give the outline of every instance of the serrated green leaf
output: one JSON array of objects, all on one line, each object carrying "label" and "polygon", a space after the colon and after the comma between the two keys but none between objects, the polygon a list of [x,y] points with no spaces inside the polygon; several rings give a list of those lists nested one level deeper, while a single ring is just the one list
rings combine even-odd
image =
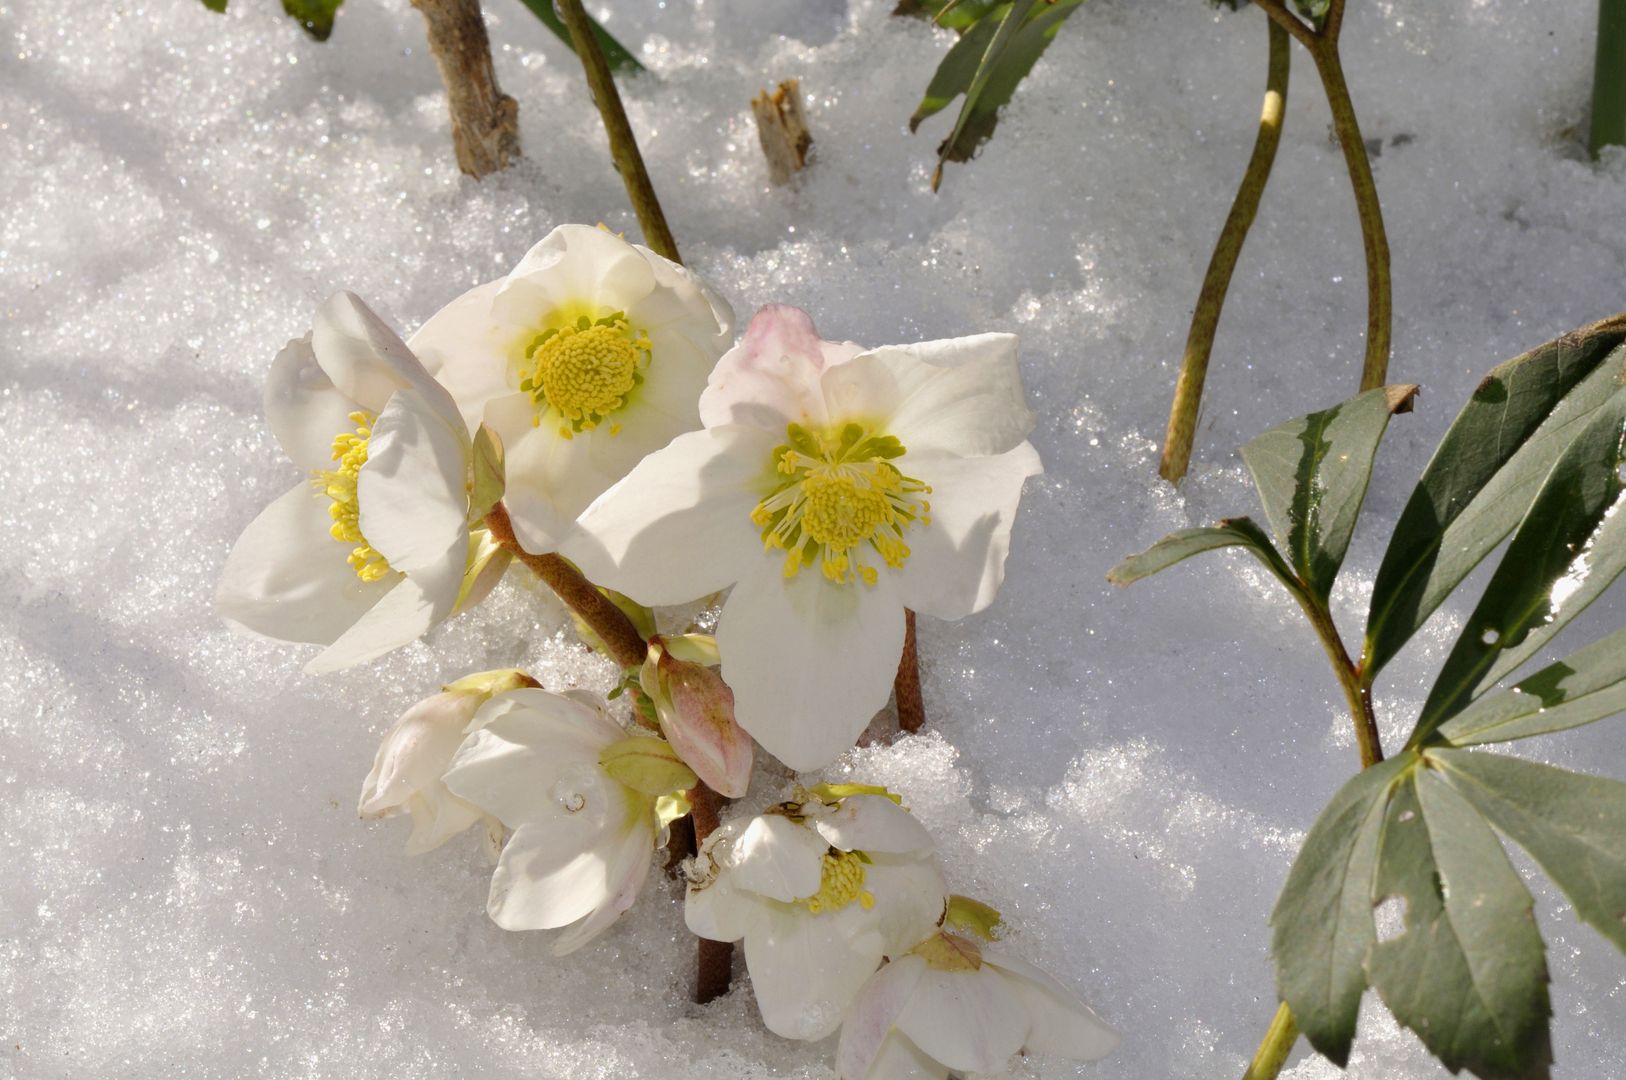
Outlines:
[{"label": "serrated green leaf", "polygon": [[1125,558],[1108,572],[1108,581],[1115,585],[1126,586],[1200,553],[1230,547],[1241,547],[1250,551],[1292,590],[1297,588],[1292,572],[1261,529],[1249,518],[1225,519],[1214,526],[1183,529],[1169,534],[1145,551]]},{"label": "serrated green leaf", "polygon": [[[615,72],[632,73],[646,70],[633,53],[606,31],[598,22],[588,15],[595,36],[610,68]],[[574,53],[574,47],[567,28],[553,7],[553,0],[520,0],[542,23],[568,48]]]},{"label": "serrated green leaf", "polygon": [[344,0],[283,0],[283,6],[287,15],[299,22],[308,35],[316,40],[325,42],[331,36],[337,10]]},{"label": "serrated green leaf", "polygon": [[1293,864],[1271,919],[1278,990],[1312,1047],[1341,1067],[1346,1066],[1356,1029],[1360,1000],[1368,983],[1364,963],[1376,939],[1371,899],[1376,873],[1381,827],[1391,791],[1399,778],[1418,761],[1415,755],[1405,755],[1361,771],[1340,790],[1315,822]]},{"label": "serrated green leaf", "polygon": [[1626,628],[1547,666],[1508,689],[1479,698],[1438,728],[1436,738],[1456,747],[1505,742],[1582,726],[1626,711]]},{"label": "serrated green leaf", "polygon": [[1497,367],[1483,380],[1440,444],[1400,517],[1374,583],[1364,651],[1363,676],[1368,684],[1464,578],[1519,522],[1537,487],[1587,415],[1614,394],[1626,363],[1626,314],[1568,334]]},{"label": "serrated green leaf", "polygon": [[1626,953],[1626,783],[1577,773],[1500,754],[1459,751],[1430,751],[1430,759],[1437,761],[1449,779],[1499,830],[1525,850],[1570,899],[1578,916]]},{"label": "serrated green leaf", "polygon": [[1345,555],[1366,492],[1376,451],[1393,413],[1409,408],[1418,388],[1414,384],[1372,389],[1332,408],[1295,419],[1271,429],[1242,446],[1241,453],[1254,481],[1279,548],[1311,592],[1323,600],[1328,597]]},{"label": "serrated green leaf", "polygon": [[1409,745],[1418,746],[1447,719],[1461,710],[1488,682],[1517,666],[1572,620],[1626,568],[1626,515],[1620,514],[1625,486],[1620,474],[1626,425],[1626,391],[1620,391],[1595,412],[1553,466],[1515,533],[1482,598],[1462,630],[1422,710]]},{"label": "serrated green leaf", "polygon": [[1375,902],[1398,898],[1405,903],[1404,932],[1376,944],[1369,959],[1369,978],[1396,1019],[1419,1036],[1429,1050],[1452,1072],[1468,1069],[1483,1080],[1545,1080],[1550,1074],[1549,1002],[1544,948],[1532,914],[1533,901],[1489,826],[1470,804],[1431,769],[1419,767],[1396,786],[1387,809],[1380,844]]}]

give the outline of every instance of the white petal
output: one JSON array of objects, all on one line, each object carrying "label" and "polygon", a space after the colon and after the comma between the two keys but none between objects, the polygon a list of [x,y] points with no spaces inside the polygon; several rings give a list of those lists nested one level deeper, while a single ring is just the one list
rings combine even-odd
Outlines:
[{"label": "white petal", "polygon": [[772,466],[773,437],[747,427],[733,426],[686,433],[647,458],[588,508],[578,522],[580,533],[565,548],[591,579],[649,605],[671,605],[701,597],[730,585],[745,566],[765,563],[759,529],[749,520]]},{"label": "white petal", "polygon": [[[457,428],[449,427],[420,394],[409,390],[395,393],[372,427],[367,461],[360,470],[356,487],[360,530],[367,540],[397,570],[416,576],[419,570],[432,571],[437,582],[451,576],[448,568],[455,569],[458,587],[467,562],[468,530],[467,478],[469,446],[459,419]],[[455,604],[455,590],[449,600]]]},{"label": "white petal", "polygon": [[1011,990],[1027,1009],[1030,1019],[1030,1029],[1024,1048],[1030,1052],[1056,1055],[1080,1061],[1094,1061],[1111,1053],[1120,1042],[1120,1035],[1074,994],[1046,972],[1023,960],[999,950],[984,948],[984,966],[1004,972]]},{"label": "white petal", "polygon": [[[895,1022],[925,969],[925,962],[920,957],[906,956],[896,961],[886,964],[865,982],[854,998],[843,1021],[836,1059],[838,1072],[844,1080],[863,1080],[872,1075],[872,1067],[893,1029]],[[891,1073],[876,1068],[873,1073],[876,1077],[891,1077]]]},{"label": "white petal", "polygon": [[652,822],[646,827],[629,830],[610,862],[608,877],[610,885],[608,898],[583,920],[569,927],[553,942],[552,951],[557,956],[567,955],[589,943],[609,928],[635,901],[649,873],[654,849],[654,829]]},{"label": "white petal", "polygon": [[988,607],[1002,583],[1012,528],[1025,479],[1042,471],[1036,451],[1025,442],[1013,450],[993,457],[961,458],[943,454],[909,454],[897,462],[899,469],[931,485],[931,524],[913,527],[906,535],[911,554],[897,576],[899,591],[907,607],[939,618],[955,620]]},{"label": "white petal", "polygon": [[500,927],[510,930],[556,929],[585,917],[611,897],[609,854],[605,849],[608,838],[600,830],[564,827],[559,823],[521,825],[510,837],[494,870],[488,897],[488,914]]},{"label": "white petal", "polygon": [[886,416],[882,428],[899,439],[911,452],[940,451],[967,456],[1001,454],[1021,443],[1033,428],[1033,415],[1026,405],[1016,358],[1016,337],[1008,334],[983,334],[970,337],[877,348],[826,374],[821,385],[833,416]]},{"label": "white petal", "polygon": [[412,819],[412,829],[404,848],[405,854],[412,856],[423,854],[436,848],[481,820],[483,816],[478,809],[447,792],[442,785],[439,791],[416,796],[408,804]]},{"label": "white petal", "polygon": [[689,930],[697,936],[719,941],[737,941],[751,932],[759,918],[765,915],[766,904],[754,895],[735,888],[728,875],[723,873],[701,888],[691,886],[687,891],[685,903],[685,923]]},{"label": "white petal", "polygon": [[580,436],[564,439],[553,424],[533,425],[534,413],[529,395],[513,394],[493,400],[487,405],[486,418],[504,444],[507,487],[503,498],[517,537],[526,550],[538,554],[556,551],[574,533],[576,516],[615,479],[600,472],[592,461],[590,440]]},{"label": "white petal", "polygon": [[881,573],[877,585],[833,585],[814,568],[805,568],[795,579],[784,579],[779,558],[766,558],[758,551],[751,571],[733,590],[722,613],[717,634],[724,678],[735,691],[736,720],[769,752],[796,771],[822,768],[848,749],[889,698],[901,654],[904,628],[903,607],[889,574]]},{"label": "white petal", "polygon": [[628,304],[625,309],[631,323],[647,330],[682,333],[713,361],[729,347],[732,336],[734,314],[730,305],[697,274],[641,245],[632,245],[651,266],[657,287],[649,296]]},{"label": "white petal", "polygon": [[508,276],[498,298],[498,316],[513,324],[539,325],[548,312],[558,308],[584,303],[610,310],[624,310],[656,288],[656,276],[648,260],[635,247],[609,231],[590,226],[570,224],[556,227],[530,250]]},{"label": "white petal", "polygon": [[[894,1030],[883,1043],[864,1080],[948,1080],[949,1070],[920,1049],[902,1033]],[[844,1073],[841,1080],[848,1080]]]},{"label": "white petal", "polygon": [[464,737],[464,729],[480,705],[480,697],[474,694],[443,692],[420,701],[403,714],[381,742],[373,766],[364,783],[358,811],[363,818],[381,816],[392,809],[403,806],[411,795],[440,785],[440,779]]},{"label": "white petal", "polygon": [[824,853],[828,846],[817,833],[778,814],[764,814],[752,820],[735,842],[727,874],[732,885],[772,899],[787,902],[816,895],[820,888]]},{"label": "white petal", "polygon": [[745,957],[764,1025],[777,1034],[790,1039],[813,1040],[823,1038],[835,1031],[855,994],[880,963],[882,951],[879,935],[871,928],[842,915],[858,909],[856,903],[838,913],[815,916],[799,909],[774,911],[745,938]]},{"label": "white petal", "polygon": [[897,1020],[897,1027],[926,1053],[951,1069],[985,1073],[1003,1071],[1010,1057],[1021,1048],[1028,1031],[1028,1015],[1021,1002],[1009,991],[1004,978],[987,968],[971,971],[940,971],[927,968]]},{"label": "white petal", "polygon": [[279,640],[327,644],[337,639],[383,597],[400,578],[394,574],[373,582],[363,582],[346,561],[352,546],[332,538],[328,499],[304,482],[272,502],[246,528],[228,556],[215,600],[221,614],[253,631]]},{"label": "white petal", "polygon": [[337,388],[367,410],[376,413],[382,410],[393,392],[410,387],[418,389],[447,422],[460,415],[449,393],[435,381],[396,333],[353,293],[342,291],[334,294],[319,308],[313,324],[311,347],[318,361]]},{"label": "white petal", "polygon": [[289,458],[303,470],[324,470],[333,468],[332,444],[335,436],[353,431],[356,425],[349,416],[363,407],[336,388],[317,362],[308,336],[292,341],[279,352],[268,373],[264,402],[269,425]]},{"label": "white petal", "polygon": [[[598,763],[600,751],[620,734],[605,737],[564,710],[589,710],[545,691],[516,691],[493,698],[475,717],[475,729],[462,744],[442,779],[453,792],[516,829],[523,823],[559,824],[561,828],[578,829],[585,823],[620,821],[626,810],[625,789],[603,772]],[[549,712],[514,702],[521,695],[552,698],[562,704]]]},{"label": "white petal", "polygon": [[885,796],[873,795],[856,795],[845,798],[834,812],[814,819],[812,824],[830,845],[846,851],[862,850],[867,852],[912,853],[929,851],[935,846],[931,836],[914,816]]},{"label": "white petal", "polygon": [[517,385],[506,349],[513,332],[501,329],[492,318],[493,300],[503,281],[499,279],[469,290],[435,313],[407,342],[427,371],[446,387],[459,408],[468,431],[475,431],[484,419],[486,404],[493,399],[514,393]]},{"label": "white petal", "polygon": [[337,639],[303,667],[305,673],[313,675],[329,673],[369,661],[415,640],[450,614],[456,598],[457,578],[443,575],[439,579],[402,576],[388,592]]},{"label": "white petal", "polygon": [[865,869],[865,887],[875,898],[874,906],[866,915],[880,930],[886,955],[896,957],[903,955],[937,930],[945,909],[947,886],[935,858],[906,857],[874,853]]},{"label": "white petal", "polygon": [[823,425],[828,419],[818,378],[827,367],[843,363],[862,352],[860,346],[822,341],[805,311],[787,305],[769,304],[756,312],[740,341],[719,360],[700,399],[700,418],[709,427],[744,423],[770,431],[782,442],[787,424]]}]

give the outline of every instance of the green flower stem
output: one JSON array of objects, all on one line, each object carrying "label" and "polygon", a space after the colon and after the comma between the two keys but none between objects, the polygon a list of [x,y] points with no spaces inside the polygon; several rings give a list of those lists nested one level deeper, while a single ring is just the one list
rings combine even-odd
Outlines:
[{"label": "green flower stem", "polygon": [[570,34],[575,51],[582,61],[588,84],[601,115],[609,140],[613,160],[624,184],[648,246],[671,261],[682,263],[677,246],[666,221],[628,120],[606,58],[580,0],[556,0],[557,9]]},{"label": "green flower stem", "polygon": [[1590,150],[1596,157],[1606,145],[1626,146],[1626,0],[1600,0],[1599,20],[1590,140]]},{"label": "green flower stem", "polygon": [[1288,1006],[1282,1002],[1253,1059],[1244,1075],[1242,1080],[1275,1080],[1297,1040],[1299,1034],[1296,1022]]},{"label": "green flower stem", "polygon": [[1189,333],[1169,418],[1159,471],[1162,478],[1177,484],[1187,472],[1198,418],[1200,401],[1217,328],[1232,277],[1248,233],[1257,214],[1280,143],[1289,79],[1291,52],[1288,32],[1277,22],[1267,21],[1269,38],[1266,90],[1252,154],[1208,265]]}]

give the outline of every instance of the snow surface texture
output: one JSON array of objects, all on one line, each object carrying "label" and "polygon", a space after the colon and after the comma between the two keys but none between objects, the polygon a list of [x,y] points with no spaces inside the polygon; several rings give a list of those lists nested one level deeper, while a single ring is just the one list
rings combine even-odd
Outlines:
[{"label": "snow surface texture", "polygon": [[[550,685],[608,686],[610,667],[578,646],[558,606],[515,573],[481,609],[372,667],[317,681],[299,674],[308,651],[230,633],[209,607],[227,547],[259,508],[294,481],[259,412],[266,365],[334,288],[353,288],[407,331],[468,285],[499,275],[555,223],[600,221],[637,235],[574,61],[515,0],[487,0],[502,86],[519,99],[527,164],[482,184],[456,173],[438,79],[406,0],[350,0],[329,45],[310,43],[270,0],[236,0],[223,18],[188,0],[81,5],[0,1],[0,779],[0,1070],[16,1077],[828,1077],[833,1046],[784,1043],[761,1028],[747,986],[705,1010],[686,1003],[692,951],[675,884],[652,881],[637,909],[594,949],[554,960],[546,934],[505,934],[484,916],[487,871],[472,835],[417,861],[400,855],[405,824],[357,822],[355,800],[382,730],[436,684],[475,669],[522,663]],[[1105,585],[1108,566],[1174,528],[1256,508],[1234,448],[1263,427],[1351,395],[1359,378],[1365,293],[1356,216],[1312,68],[1298,52],[1284,147],[1221,330],[1193,477],[1178,496],[1154,479],[1156,447],[1200,274],[1253,137],[1266,38],[1260,14],[1217,15],[1195,0],[1097,0],[1073,17],[974,165],[950,168],[941,196],[926,187],[945,116],[910,138],[903,123],[947,43],[882,0],[623,0],[599,6],[655,73],[627,84],[628,106],[685,256],[747,315],[770,299],[804,305],[827,336],[878,344],[1004,328],[1019,332],[1047,475],[1029,484],[1003,594],[981,617],[921,627],[930,733],[831,770],[897,787],[940,839],[952,881],[1008,913],[1020,951],[1052,968],[1127,1033],[1121,1052],[1094,1068],[1031,1060],[1022,1076],[1154,1079],[1239,1075],[1275,1007],[1265,920],[1304,829],[1357,762],[1338,690],[1298,611],[1243,557],[1209,556],[1124,592]],[[1335,603],[1354,628],[1387,534],[1430,448],[1485,369],[1559,332],[1626,307],[1626,156],[1586,164],[1575,139],[1590,79],[1592,4],[1353,1],[1344,49],[1395,244],[1396,377],[1426,385],[1417,414],[1396,420]],[[1540,883],[1562,1080],[1626,1076],[1626,962]],[[802,78],[818,158],[798,192],[768,188],[747,105],[754,91],[788,75]],[[1465,609],[1457,600],[1379,684],[1385,737],[1399,741]],[[1371,1080],[1446,1075],[1369,997],[1350,1075]],[[1626,777],[1626,722],[1520,746],[1553,762]],[[1626,621],[1620,599],[1601,603],[1565,637],[1572,645]],[[1325,1080],[1337,1071],[1301,1050],[1287,1076]]]}]

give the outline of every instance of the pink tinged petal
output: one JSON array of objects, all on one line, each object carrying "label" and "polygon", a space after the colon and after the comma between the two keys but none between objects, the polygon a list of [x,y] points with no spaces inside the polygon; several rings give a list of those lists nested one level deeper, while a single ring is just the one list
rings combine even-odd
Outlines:
[{"label": "pink tinged petal", "polygon": [[820,374],[828,367],[841,364],[862,351],[858,345],[822,341],[805,311],[786,305],[770,304],[761,308],[751,320],[741,340],[719,360],[700,399],[700,417],[709,428],[732,424],[747,424],[773,432],[782,440],[787,424],[822,425],[829,421],[819,383]]},{"label": "pink tinged petal", "polygon": [[655,846],[655,834],[652,821],[646,819],[643,824],[628,831],[611,859],[608,874],[609,896],[583,920],[569,927],[553,943],[552,950],[555,956],[567,955],[589,943],[609,928],[636,900],[649,873]]},{"label": "pink tinged petal", "polygon": [[338,389],[370,412],[380,412],[396,390],[417,388],[429,402],[449,423],[461,417],[449,393],[435,381],[396,333],[355,294],[343,291],[334,294],[318,309],[310,341],[317,360]]},{"label": "pink tinged petal", "polygon": [[752,771],[753,741],[735,721],[733,692],[716,672],[702,665],[675,661],[663,655],[661,678],[672,708],[660,711],[661,730],[681,758],[706,784],[725,797],[740,798],[747,792]]},{"label": "pink tinged petal", "polygon": [[336,640],[303,667],[304,673],[314,675],[330,673],[375,659],[415,640],[449,615],[456,598],[456,579],[444,574],[437,580],[433,575],[401,576],[391,589]]},{"label": "pink tinged petal", "polygon": [[492,306],[502,280],[482,284],[462,294],[437,312],[407,342],[428,372],[447,389],[461,413],[468,431],[475,431],[484,418],[487,402],[514,392],[517,382],[507,353],[512,331],[501,330],[492,317]]},{"label": "pink tinged petal", "polygon": [[733,844],[730,866],[726,871],[732,885],[781,902],[789,902],[816,895],[820,889],[824,854],[828,846],[817,833],[778,814],[764,814],[752,820]]},{"label": "pink tinged petal", "polygon": [[1031,1023],[1024,1049],[1029,1052],[1055,1055],[1081,1061],[1097,1060],[1111,1053],[1120,1042],[1120,1035],[1072,992],[1047,973],[1026,961],[997,949],[984,948],[984,969],[991,967],[1004,974],[1011,991],[1028,1011]]},{"label": "pink tinged petal", "polygon": [[308,336],[291,342],[278,353],[268,373],[264,402],[269,425],[284,450],[295,464],[305,470],[324,470],[333,468],[333,441],[335,436],[353,431],[356,425],[349,415],[363,408],[336,388],[317,362]]},{"label": "pink tinged petal", "polygon": [[[949,1069],[932,1058],[899,1032],[893,1031],[882,1045],[867,1075],[863,1080],[948,1080]],[[841,1080],[849,1080],[844,1073]]]},{"label": "pink tinged petal", "polygon": [[843,850],[905,854],[931,851],[934,846],[932,837],[913,815],[887,797],[876,795],[857,795],[844,798],[834,812],[814,819],[812,824],[831,845]]},{"label": "pink tinged petal", "polygon": [[352,546],[332,538],[328,499],[305,482],[271,502],[245,529],[227,558],[215,600],[221,615],[255,632],[279,640],[331,644],[386,595],[401,578],[394,574],[369,583],[361,580],[347,561]]},{"label": "pink tinged petal", "polygon": [[805,1040],[822,1039],[835,1031],[858,990],[880,964],[882,953],[879,934],[857,919],[841,917],[858,908],[856,904],[838,913],[815,916],[799,909],[774,911],[745,938],[746,963],[763,1021],[770,1030],[786,1038]]},{"label": "pink tinged petal", "polygon": [[927,1054],[951,1069],[984,1073],[1002,1071],[1011,1056],[1023,1046],[1029,1028],[1028,1012],[1007,986],[1004,978],[989,969],[940,971],[927,969],[897,1020],[897,1028]]},{"label": "pink tinged petal", "polygon": [[983,334],[970,337],[878,348],[824,377],[824,391],[833,414],[857,407],[859,415],[875,415],[881,405],[886,407],[884,429],[899,439],[911,452],[941,451],[970,457],[1008,452],[1027,437],[1033,426],[1033,416],[1026,403],[1016,357],[1017,338],[1009,334]]},{"label": "pink tinged petal", "polygon": [[931,524],[913,528],[905,535],[912,553],[897,576],[900,595],[908,608],[950,621],[980,611],[992,603],[1002,582],[1012,528],[1025,480],[1043,472],[1037,453],[1030,444],[1022,443],[1016,449],[993,457],[961,458],[939,453],[908,455],[897,463],[907,473],[931,484]]},{"label": "pink tinged petal", "polygon": [[388,560],[392,568],[417,578],[425,570],[441,585],[455,576],[451,594],[445,598],[447,614],[456,600],[468,554],[467,498],[468,440],[462,427],[450,428],[421,395],[411,390],[395,393],[372,427],[367,459],[356,480],[359,527],[368,542]]},{"label": "pink tinged petal", "polygon": [[783,577],[780,558],[765,557],[759,552],[726,603],[718,628],[723,677],[734,690],[737,720],[764,748],[795,771],[821,769],[850,748],[890,696],[902,649],[904,629],[903,605],[890,574],[882,573],[876,586],[830,584],[813,565],[791,580]]},{"label": "pink tinged petal", "polygon": [[564,550],[591,579],[647,605],[671,605],[699,598],[730,585],[745,567],[765,563],[759,529],[749,520],[773,469],[774,437],[741,425],[682,434],[665,448],[649,456],[584,512],[578,523],[580,532]]},{"label": "pink tinged petal", "polygon": [[[838,1072],[842,1080],[864,1080],[872,1074],[872,1068],[909,997],[913,992],[926,966],[921,957],[907,956],[884,966],[866,981],[854,998],[843,1021],[836,1059]],[[875,1075],[887,1078],[892,1074],[876,1070]]]}]

